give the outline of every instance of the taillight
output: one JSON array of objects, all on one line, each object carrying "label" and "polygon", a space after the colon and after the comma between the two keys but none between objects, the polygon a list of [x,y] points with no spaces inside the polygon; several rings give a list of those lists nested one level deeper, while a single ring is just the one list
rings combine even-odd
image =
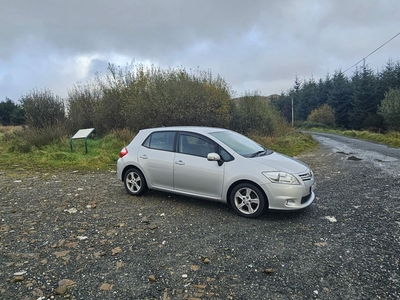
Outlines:
[{"label": "taillight", "polygon": [[128,151],[127,147],[125,147],[120,151],[119,156],[120,158],[124,157],[127,153],[128,155]]}]

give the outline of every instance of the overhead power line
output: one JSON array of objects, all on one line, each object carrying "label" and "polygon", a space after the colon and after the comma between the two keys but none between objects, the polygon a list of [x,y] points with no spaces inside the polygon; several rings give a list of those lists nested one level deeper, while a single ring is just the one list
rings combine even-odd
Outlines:
[{"label": "overhead power line", "polygon": [[365,63],[365,59],[372,55],[374,53],[378,50],[384,46],[388,43],[395,38],[400,35],[400,32],[397,33],[397,34],[381,45],[369,54],[353,65],[347,69],[342,73],[344,73],[351,69],[357,65],[361,62],[364,61]]}]

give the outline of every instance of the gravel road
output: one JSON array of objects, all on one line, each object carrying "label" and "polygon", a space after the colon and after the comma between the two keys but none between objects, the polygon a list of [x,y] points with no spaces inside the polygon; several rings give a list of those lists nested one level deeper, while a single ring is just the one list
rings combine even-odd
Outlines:
[{"label": "gravel road", "polygon": [[28,171],[16,166],[13,171],[0,171],[0,299],[7,299],[233,299],[400,299],[400,176],[395,167],[388,173],[385,166],[399,165],[399,161],[376,161],[364,159],[351,151],[340,151],[316,135],[322,144],[317,151],[298,157],[313,168],[317,182],[315,202],[307,209],[296,212],[283,212],[271,211],[256,220],[240,218],[226,205],[151,191],[141,198],[127,195],[121,182],[116,179],[115,171],[103,172],[62,171],[42,172]]}]

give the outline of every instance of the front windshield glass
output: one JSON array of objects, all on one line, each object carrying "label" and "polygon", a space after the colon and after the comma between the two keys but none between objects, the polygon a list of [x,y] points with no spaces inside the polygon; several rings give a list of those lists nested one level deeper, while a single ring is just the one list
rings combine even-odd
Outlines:
[{"label": "front windshield glass", "polygon": [[253,157],[257,155],[263,155],[270,154],[271,151],[263,147],[254,141],[238,133],[231,131],[220,131],[211,133],[209,134],[216,138],[229,147],[237,153],[243,156],[248,157]]}]

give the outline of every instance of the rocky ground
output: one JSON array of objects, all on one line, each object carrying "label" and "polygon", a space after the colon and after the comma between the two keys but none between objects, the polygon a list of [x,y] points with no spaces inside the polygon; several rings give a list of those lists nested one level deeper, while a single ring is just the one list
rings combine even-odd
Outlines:
[{"label": "rocky ground", "polygon": [[296,212],[269,212],[255,220],[240,218],[226,205],[149,191],[144,197],[130,197],[116,178],[115,172],[27,171],[17,165],[14,171],[0,171],[0,299],[242,299],[400,299],[400,238],[400,189],[399,178],[376,169],[374,165],[348,158],[342,153],[333,153],[322,147],[313,153],[299,157],[314,169],[318,183],[316,189],[317,199],[309,208]]}]

